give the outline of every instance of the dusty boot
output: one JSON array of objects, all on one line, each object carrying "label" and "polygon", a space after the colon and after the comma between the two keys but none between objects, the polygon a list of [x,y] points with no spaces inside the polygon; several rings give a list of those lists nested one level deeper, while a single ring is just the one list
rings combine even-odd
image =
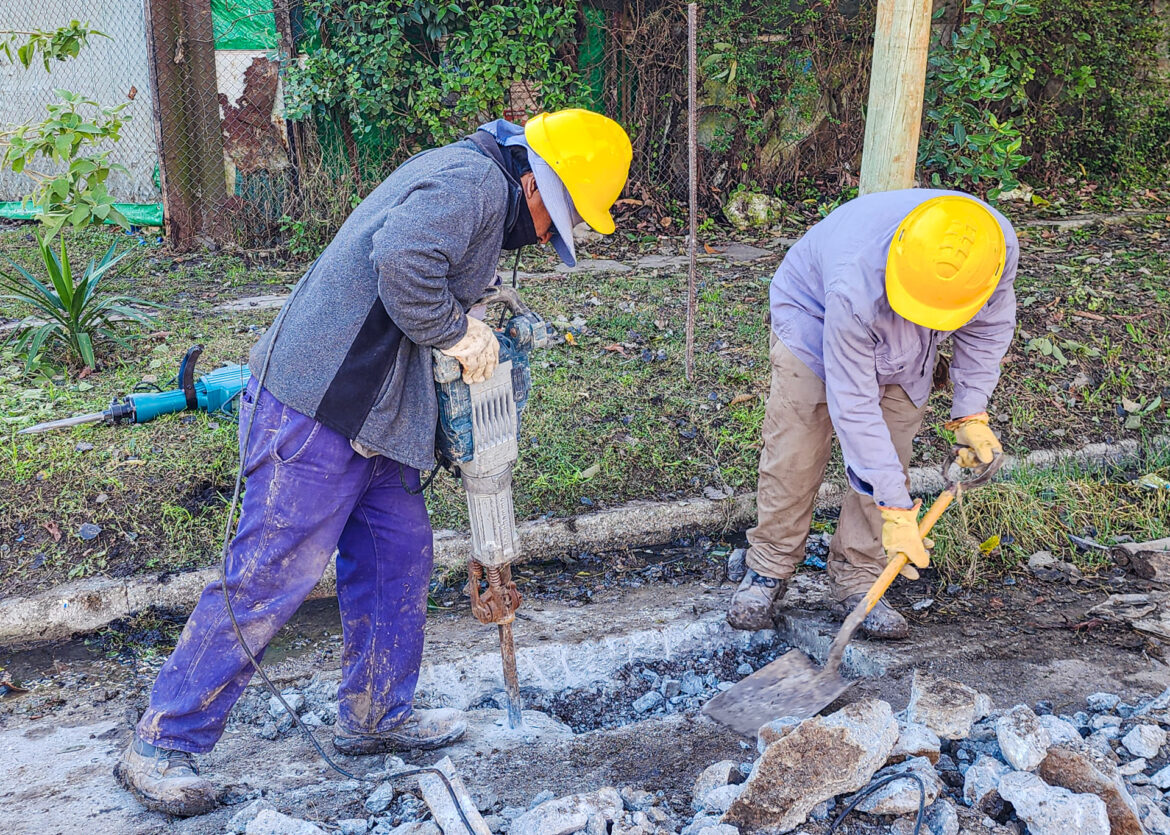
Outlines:
[{"label": "dusty boot", "polygon": [[205,814],[216,808],[215,790],[209,782],[199,776],[191,754],[156,747],[135,736],[114,768],[114,775],[120,784],[131,793],[148,809],[182,817]]},{"label": "dusty boot", "polygon": [[[886,640],[904,639],[909,636],[908,625],[903,616],[881,599],[861,623],[860,630],[871,638]],[[865,594],[855,594],[849,596],[838,604],[839,614],[845,618],[863,598]]]},{"label": "dusty boot", "polygon": [[460,738],[466,730],[466,723],[462,711],[451,709],[434,709],[430,710],[416,710],[403,722],[389,731],[379,734],[365,734],[349,731],[338,726],[334,739],[334,746],[338,752],[348,755],[361,755],[393,752],[402,750],[439,748]]},{"label": "dusty boot", "polygon": [[726,619],[732,627],[737,629],[755,631],[774,628],[774,614],[786,590],[786,581],[765,576],[748,569],[731,600]]}]

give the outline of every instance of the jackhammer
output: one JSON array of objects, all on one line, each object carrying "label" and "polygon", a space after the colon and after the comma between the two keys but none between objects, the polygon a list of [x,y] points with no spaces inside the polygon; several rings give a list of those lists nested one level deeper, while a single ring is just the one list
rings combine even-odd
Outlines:
[{"label": "jackhammer", "polygon": [[512,314],[497,337],[500,345],[499,363],[490,379],[469,385],[463,381],[460,362],[435,350],[433,356],[439,407],[436,454],[439,463],[461,478],[467,496],[472,548],[468,569],[472,613],[481,623],[498,625],[507,702],[508,726],[514,729],[523,724],[512,627],[521,599],[509,567],[519,554],[512,490],[512,471],[518,456],[520,416],[531,390],[530,352],[548,345],[548,328],[542,319],[523,304],[514,288],[492,287],[476,306],[503,303]]}]

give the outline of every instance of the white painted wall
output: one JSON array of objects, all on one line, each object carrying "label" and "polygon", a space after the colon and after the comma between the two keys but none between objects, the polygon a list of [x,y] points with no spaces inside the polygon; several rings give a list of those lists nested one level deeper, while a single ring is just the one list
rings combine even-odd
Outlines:
[{"label": "white painted wall", "polygon": [[[88,23],[111,38],[93,38],[76,59],[52,63],[48,74],[39,63],[26,70],[19,65],[0,64],[0,123],[11,125],[44,119],[46,104],[55,100],[53,89],[62,88],[88,96],[107,106],[124,102],[131,87],[138,88],[136,97],[123,112],[131,120],[124,126],[121,141],[112,146],[110,160],[124,165],[128,173],[112,173],[108,186],[118,200],[129,202],[157,202],[160,198],[152,178],[158,160],[152,118],[143,6],[142,0],[0,0],[0,30],[53,29],[75,19]],[[30,190],[29,178],[0,170],[0,200],[18,200]]]}]

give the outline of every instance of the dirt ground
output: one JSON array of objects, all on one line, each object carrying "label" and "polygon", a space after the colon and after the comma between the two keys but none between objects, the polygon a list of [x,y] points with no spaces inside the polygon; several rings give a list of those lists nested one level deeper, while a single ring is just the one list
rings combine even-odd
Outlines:
[{"label": "dirt ground", "polygon": [[[1085,612],[1110,594],[1144,590],[1146,583],[1116,570],[1075,585],[1019,576],[974,590],[940,589],[931,577],[894,588],[891,599],[912,616],[911,639],[893,644],[858,641],[860,654],[881,676],[861,680],[842,700],[876,696],[904,708],[914,668],[924,668],[987,691],[998,708],[1046,700],[1058,714],[1081,710],[1089,693],[1109,690],[1130,701],[1165,690],[1170,676],[1159,646],[1127,629],[1085,617]],[[0,662],[31,691],[0,700],[0,819],[6,832],[46,835],[84,831],[91,835],[174,832],[195,835],[222,832],[235,809],[231,804],[203,818],[177,822],[144,810],[112,781],[110,770],[142,706],[161,657],[111,659],[80,641],[1,655]],[[524,806],[543,789],[559,795],[611,785],[660,791],[683,824],[694,778],[705,766],[722,759],[751,762],[755,743],[735,737],[692,710],[571,736],[547,722],[525,738],[502,730],[500,711],[475,711],[467,739],[449,752],[473,795],[496,804]],[[721,613],[734,587],[699,546],[651,562],[630,553],[593,566],[550,564],[525,569],[526,608],[516,626],[522,685],[533,686],[532,660],[541,652],[598,654],[609,645],[635,663],[638,643],[620,644],[631,635],[676,635],[701,627],[718,636],[735,634],[721,625]],[[262,793],[282,811],[317,822],[357,816],[372,786],[345,780],[329,770],[295,732],[269,742],[244,723],[232,726],[213,753],[200,759],[202,770],[215,782],[225,803],[238,803]],[[280,685],[336,677],[340,657],[335,603],[323,601],[304,608],[279,637],[265,667]],[[495,631],[474,622],[463,603],[431,616],[423,680],[432,683],[460,669],[467,689],[480,688],[477,669],[494,670]],[[826,611],[824,572],[808,571],[788,594],[794,616],[827,633],[836,626]],[[355,775],[381,768],[380,757],[341,758]],[[872,818],[842,832],[889,831]],[[440,754],[407,753],[406,762],[430,765]],[[580,588],[564,593],[566,575],[575,577]],[[935,602],[918,612],[910,606],[927,598]],[[626,721],[615,714],[600,725]]]}]

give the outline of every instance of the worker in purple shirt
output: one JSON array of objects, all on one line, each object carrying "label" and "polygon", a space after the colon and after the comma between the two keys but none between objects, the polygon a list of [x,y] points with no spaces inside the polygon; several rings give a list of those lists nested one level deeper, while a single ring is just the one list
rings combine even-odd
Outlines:
[{"label": "worker in purple shirt", "polygon": [[[727,621],[740,630],[771,628],[788,580],[802,560],[814,504],[830,454],[832,432],[839,437],[850,487],[830,547],[828,571],[833,597],[843,614],[854,607],[895,554],[904,553],[911,562],[903,573],[913,578],[928,564],[930,542],[919,537],[917,522],[920,503],[911,501],[907,471],[913,438],[920,429],[940,343],[950,336],[953,354],[949,372],[954,388],[949,429],[955,433],[962,467],[987,463],[1003,448],[988,424],[987,404],[1015,329],[1014,281],[1020,248],[1011,222],[984,202],[959,192],[913,189],[865,195],[840,206],[801,238],[788,253],[771,281],[770,388],[762,430],[764,445],[759,466],[758,523],[748,532],[747,571],[731,601]],[[861,625],[874,638],[905,638],[909,632],[904,617],[881,600]]]}]

